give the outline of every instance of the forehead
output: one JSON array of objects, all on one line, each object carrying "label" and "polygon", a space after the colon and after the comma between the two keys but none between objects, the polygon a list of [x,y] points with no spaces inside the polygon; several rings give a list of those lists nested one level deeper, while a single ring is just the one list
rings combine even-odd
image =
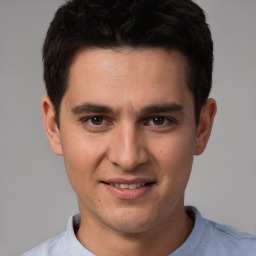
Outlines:
[{"label": "forehead", "polygon": [[152,104],[158,104],[162,101],[180,101],[184,100],[184,96],[190,94],[187,83],[187,62],[184,56],[178,51],[168,51],[161,48],[131,49],[133,48],[117,49],[103,49],[95,48],[81,51],[77,54],[71,66],[70,71],[67,91],[64,96],[76,104],[81,104],[87,101],[99,101],[103,104],[108,104],[119,106],[129,103],[135,107],[141,107],[139,103]]},{"label": "forehead", "polygon": [[78,75],[79,70],[85,71],[96,78],[95,73],[99,70],[104,71],[104,75],[112,76],[126,74],[130,75],[145,71],[144,75],[150,76],[150,71],[154,71],[154,74],[158,72],[162,76],[167,70],[182,74],[181,75],[185,75],[188,66],[187,61],[184,55],[178,51],[174,50],[168,50],[161,48],[115,48],[111,49],[97,48],[93,48],[82,50],[77,53],[74,58],[70,68],[70,78],[74,78],[74,75]]}]

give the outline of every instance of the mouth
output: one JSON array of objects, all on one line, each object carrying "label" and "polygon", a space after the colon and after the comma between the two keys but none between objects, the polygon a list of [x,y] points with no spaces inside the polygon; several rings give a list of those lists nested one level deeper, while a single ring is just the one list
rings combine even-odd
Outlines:
[{"label": "mouth", "polygon": [[156,180],[152,180],[151,178],[147,178],[139,177],[127,179],[119,177],[120,178],[112,178],[105,180],[100,181],[100,182],[111,195],[119,199],[126,200],[133,200],[137,199],[142,198],[152,191],[154,191],[154,188],[157,183]]},{"label": "mouth", "polygon": [[145,182],[145,180],[136,180],[132,181],[122,180],[113,180],[109,181],[102,181],[101,183],[107,190],[110,194],[119,199],[126,200],[135,200],[143,197],[152,190],[156,182]]},{"label": "mouth", "polygon": [[107,185],[115,187],[121,189],[125,189],[134,190],[142,187],[149,186],[155,183],[153,182],[144,182],[128,183],[112,183],[104,182],[105,181],[101,182]]}]

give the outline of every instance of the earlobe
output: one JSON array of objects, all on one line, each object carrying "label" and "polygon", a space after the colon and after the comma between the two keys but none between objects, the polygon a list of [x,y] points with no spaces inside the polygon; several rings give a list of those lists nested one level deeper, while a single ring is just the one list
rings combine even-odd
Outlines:
[{"label": "earlobe", "polygon": [[214,120],[215,115],[217,110],[217,106],[215,100],[213,99],[208,99],[201,111],[198,127],[197,126],[196,142],[194,150],[194,155],[199,155],[203,153],[207,145],[211,132]]},{"label": "earlobe", "polygon": [[59,129],[56,122],[54,106],[48,96],[47,95],[42,98],[41,104],[43,119],[45,131],[51,148],[54,153],[58,155],[63,155],[62,148]]}]

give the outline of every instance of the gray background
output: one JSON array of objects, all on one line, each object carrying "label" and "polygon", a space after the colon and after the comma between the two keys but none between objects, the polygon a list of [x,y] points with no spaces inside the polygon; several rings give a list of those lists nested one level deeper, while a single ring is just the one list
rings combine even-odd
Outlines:
[{"label": "gray background", "polygon": [[[17,255],[44,240],[64,230],[69,216],[77,211],[76,198],[67,180],[62,158],[54,155],[50,150],[43,130],[40,107],[40,99],[45,93],[42,77],[41,48],[46,30],[57,8],[64,1],[58,0],[0,0],[0,256]],[[207,150],[202,156],[196,157],[192,175],[186,194],[186,204],[191,204],[197,206],[205,217],[223,223],[231,225],[241,230],[256,234],[256,185],[256,117],[255,113],[256,77],[256,0],[198,0],[197,2],[205,9],[212,31],[215,44],[215,64],[212,97],[216,98],[218,105],[218,111],[212,135]]]}]

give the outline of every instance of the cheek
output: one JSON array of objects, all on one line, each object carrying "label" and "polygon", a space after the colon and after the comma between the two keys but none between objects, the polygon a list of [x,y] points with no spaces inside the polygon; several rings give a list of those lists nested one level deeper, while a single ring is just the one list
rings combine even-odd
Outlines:
[{"label": "cheek", "polygon": [[79,184],[83,187],[86,181],[88,185],[94,179],[95,175],[95,171],[96,171],[104,156],[106,147],[104,143],[100,139],[96,137],[85,136],[81,135],[75,136],[65,136],[66,140],[62,142],[64,159],[65,164],[67,173],[71,183],[73,187]]},{"label": "cheek", "polygon": [[155,143],[154,142],[155,146],[152,145],[153,153],[157,162],[162,165],[164,169],[166,169],[174,167],[181,169],[186,166],[190,166],[193,159],[194,141],[195,140],[191,137],[193,136],[187,136],[171,135],[165,137],[167,138],[163,140],[158,142],[159,143]]},{"label": "cheek", "polygon": [[173,135],[166,138],[162,143],[157,143],[158,147],[154,147],[154,152],[151,154],[154,155],[154,160],[156,164],[159,168],[159,175],[164,187],[168,190],[172,190],[172,194],[185,188],[189,178],[192,166],[193,158],[194,139],[192,137],[178,136]]}]

